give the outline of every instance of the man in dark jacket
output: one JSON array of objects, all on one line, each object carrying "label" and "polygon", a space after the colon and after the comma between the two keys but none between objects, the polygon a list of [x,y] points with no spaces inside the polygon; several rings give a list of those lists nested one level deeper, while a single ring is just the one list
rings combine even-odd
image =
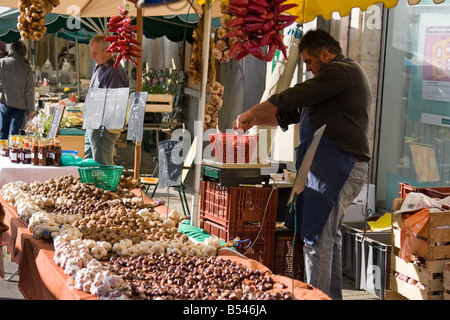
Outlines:
[{"label": "man in dark jacket", "polygon": [[32,68],[26,58],[27,49],[24,43],[20,39],[11,45],[9,56],[0,59],[0,135],[0,139],[8,139],[9,135],[18,134],[24,120],[26,113],[32,119],[35,109],[35,88]]},{"label": "man in dark jacket", "polygon": [[289,211],[286,220],[286,226],[296,230],[303,237],[304,249],[306,281],[327,294],[333,299],[342,299],[342,272],[341,259],[342,238],[340,229],[344,216],[344,212],[361,190],[367,177],[370,155],[368,132],[371,100],[371,90],[367,76],[358,64],[344,55],[338,42],[324,30],[312,30],[304,34],[298,46],[307,71],[313,72],[314,77],[272,96],[267,100],[254,106],[240,115],[233,124],[234,129],[246,130],[255,125],[278,125],[285,131],[289,124],[300,123],[299,134],[300,143],[296,150],[296,166],[298,170],[317,129],[326,124],[325,129],[309,171],[305,188],[296,199],[296,212]]}]

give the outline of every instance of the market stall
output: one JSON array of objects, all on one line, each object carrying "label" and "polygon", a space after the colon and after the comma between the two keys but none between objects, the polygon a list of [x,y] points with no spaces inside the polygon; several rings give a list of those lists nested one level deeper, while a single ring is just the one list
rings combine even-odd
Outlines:
[{"label": "market stall", "polygon": [[[217,253],[194,255],[179,255],[173,252],[163,254],[152,252],[137,255],[131,254],[131,245],[127,255],[122,255],[117,251],[100,258],[84,257],[84,262],[76,261],[76,250],[83,251],[82,245],[88,238],[63,242],[60,234],[51,239],[49,235],[39,238],[36,232],[37,225],[32,218],[26,222],[21,210],[16,208],[17,204],[11,197],[11,193],[3,188],[0,200],[1,208],[5,213],[5,223],[11,228],[3,236],[3,243],[8,246],[13,260],[19,264],[19,288],[27,299],[89,299],[106,298],[101,286],[104,282],[97,283],[97,290],[93,289],[92,280],[87,287],[86,279],[82,280],[82,275],[94,270],[93,265],[105,276],[121,275],[122,283],[120,294],[128,290],[130,295],[120,298],[144,299],[161,298],[166,299],[171,298],[198,299],[206,297],[224,299],[242,298],[250,293],[254,298],[299,299],[306,300],[329,299],[324,293],[302,282],[285,277],[275,275],[265,266],[253,260],[249,259],[226,247],[219,249]],[[159,205],[150,199],[143,198],[148,210],[163,218],[167,216],[168,208],[163,205]],[[166,265],[159,271],[148,266],[146,270],[129,268],[130,264],[136,267],[146,259],[157,265],[173,261],[174,268],[168,270]],[[140,191],[135,189],[129,192],[124,188],[117,191],[131,197],[129,203],[135,197],[142,208]],[[144,279],[150,279],[155,292],[146,286],[147,291],[142,291]],[[202,231],[203,242],[212,244],[214,240]],[[55,187],[50,182],[32,186],[31,191],[38,186]],[[200,289],[191,291],[194,282],[200,285]],[[95,256],[96,247],[92,247],[90,252]],[[180,237],[187,240],[187,236],[177,233]],[[89,274],[91,281],[96,274]],[[30,231],[30,227],[34,222],[34,230]],[[185,265],[186,270],[176,268]],[[147,277],[143,278],[143,273],[147,272]],[[260,278],[260,283],[253,281]],[[78,248],[73,245],[77,241]],[[64,255],[70,253],[70,258]],[[196,270],[197,266],[203,270]]]},{"label": "market stall", "polygon": [[[14,259],[17,259],[20,266],[19,270],[21,281],[20,285],[26,297],[33,298],[39,297],[63,299],[87,299],[94,298],[93,294],[84,295],[88,292],[95,292],[95,288],[93,289],[83,286],[76,288],[76,283],[74,288],[70,286],[70,276],[88,266],[84,265],[85,261],[76,260],[72,266],[71,271],[67,271],[61,267],[61,262],[56,262],[60,257],[61,251],[54,250],[61,247],[73,245],[70,239],[57,237],[64,237],[59,233],[62,231],[54,229],[56,224],[51,225],[51,228],[46,231],[44,226],[37,228],[39,225],[35,219],[31,224],[30,220],[33,215],[31,212],[29,218],[23,211],[11,205],[12,202],[3,198],[1,202],[7,216],[6,220],[11,229],[7,241]],[[271,292],[276,284],[284,296],[285,291],[294,293],[293,296],[298,299],[328,299],[322,293],[299,281],[293,281],[289,278],[272,276],[269,272],[264,275],[273,280],[264,279],[263,284],[269,283],[264,291]],[[123,244],[120,248],[119,245],[115,247],[111,245],[101,245],[97,243],[95,245],[96,250],[87,251],[87,253],[98,256],[98,258],[94,257],[88,261],[108,261],[111,257],[110,251],[117,256],[126,255],[118,253],[126,249],[126,253],[130,253],[129,249],[134,243],[129,246]],[[245,266],[250,266],[252,270],[259,270],[260,275],[267,270],[264,266],[258,263],[226,249],[220,250],[215,254],[202,254],[213,257],[218,256],[226,257],[226,260],[230,259],[240,263]],[[123,270],[123,264],[127,264],[127,259],[132,259],[131,264],[137,263],[137,259],[146,260],[146,258],[137,258],[133,259],[133,257],[127,258],[122,257],[120,258],[115,258],[117,263],[113,262],[114,266],[113,270],[122,275],[122,280],[118,282],[123,293],[123,286],[127,286],[122,282],[123,278],[134,281],[143,279],[135,279],[134,276],[138,274],[137,270],[129,269]],[[167,221],[167,215],[168,209],[163,206],[157,204],[146,198],[144,203],[152,205],[158,217],[151,218],[154,222],[158,221],[162,222]],[[203,132],[203,126],[204,112],[206,97],[206,82],[207,72],[203,72],[202,79],[202,95],[200,103],[200,108],[199,117],[201,124],[199,132]],[[142,298],[156,295],[159,297],[162,295],[166,296],[168,289],[164,289],[165,294],[160,292],[156,294],[150,290],[151,293],[139,291],[131,284],[129,289],[128,286],[126,292],[132,292],[124,295],[127,297],[132,297]],[[86,225],[92,221],[91,226],[98,223],[102,216],[95,210],[86,210],[91,216],[85,221]],[[148,209],[137,201],[124,203],[125,207],[137,210],[136,205],[141,204],[140,210]],[[210,21],[210,13],[206,10],[205,29],[205,33],[209,35]],[[163,282],[171,287],[176,287],[174,279],[164,278]],[[203,54],[203,68],[208,67],[208,54]],[[141,254],[141,256],[150,256],[150,259],[154,265],[155,256],[152,251],[151,254]],[[42,283],[35,283],[31,286],[29,282],[31,276],[35,281],[38,277]],[[107,193],[103,194],[103,191],[95,190],[96,196],[111,195],[111,193]],[[202,158],[202,148],[197,148],[198,152],[197,162]],[[58,275],[57,279],[50,278],[50,269]],[[172,260],[179,259],[172,252],[167,259]],[[30,291],[30,287],[36,288],[44,287],[46,288],[35,292]],[[88,243],[79,243],[81,252],[84,250]],[[76,238],[76,240],[92,240],[84,234],[81,238]],[[204,41],[205,45],[205,52],[208,52],[209,39]],[[220,292],[218,296],[224,298],[230,297],[228,296],[223,296],[224,292]],[[44,196],[44,190],[40,190],[37,195]],[[44,241],[44,236],[47,240],[52,240],[54,245]],[[126,217],[123,222],[118,218],[120,223],[128,221],[130,217]],[[132,250],[148,250],[146,249],[137,247]],[[289,283],[294,283],[295,288],[289,287]],[[52,204],[47,207],[48,210],[53,209]],[[170,248],[170,250],[175,249],[181,252],[180,248]],[[184,261],[192,258],[179,258]],[[148,287],[140,286],[141,289],[149,289]],[[107,196],[102,202],[110,200]],[[218,258],[213,258],[208,263],[212,264],[212,261]],[[198,279],[189,279],[197,283]],[[62,208],[65,204],[61,204],[58,208]],[[82,194],[86,195],[86,191],[81,191]],[[201,273],[206,270],[197,271],[197,273]],[[253,271],[246,270],[247,273],[252,273]],[[107,297],[113,291],[108,291]],[[164,252],[169,246],[163,248]],[[136,198],[140,199],[140,196],[131,198]],[[256,286],[255,282],[250,284]],[[111,285],[108,290],[113,289]],[[105,215],[105,208],[102,208]],[[39,220],[39,223],[44,224],[44,223]],[[97,238],[97,242],[102,240]],[[25,264],[29,268],[27,271]],[[178,281],[180,277],[175,278]],[[39,229],[39,233],[35,232]],[[193,285],[192,281],[189,285]],[[198,298],[201,296],[193,296]],[[218,260],[222,263],[223,260]],[[189,262],[192,266],[192,261]],[[161,213],[157,211],[162,210]],[[133,223],[137,224],[135,220]],[[76,232],[72,229],[69,230]],[[197,291],[195,294],[199,294]],[[88,248],[93,249],[94,247]]]}]

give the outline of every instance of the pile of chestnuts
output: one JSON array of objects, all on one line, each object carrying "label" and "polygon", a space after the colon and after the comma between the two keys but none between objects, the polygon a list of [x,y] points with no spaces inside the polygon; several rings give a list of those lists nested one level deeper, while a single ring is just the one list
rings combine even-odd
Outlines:
[{"label": "pile of chestnuts", "polygon": [[126,256],[114,256],[106,263],[110,271],[122,277],[132,290],[131,299],[148,300],[161,299],[168,300],[177,299],[188,300],[192,299],[199,300],[289,300],[293,299],[292,293],[281,289],[287,289],[283,283],[275,283],[270,273],[264,274],[259,270],[253,270],[239,263],[217,256],[211,257],[181,256],[167,253],[163,255],[153,254],[134,257]]}]

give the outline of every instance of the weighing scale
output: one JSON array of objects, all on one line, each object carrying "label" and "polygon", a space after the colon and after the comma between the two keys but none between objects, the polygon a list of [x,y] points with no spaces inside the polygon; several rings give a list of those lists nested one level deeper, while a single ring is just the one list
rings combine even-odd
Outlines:
[{"label": "weighing scale", "polygon": [[202,180],[209,181],[215,181],[222,186],[235,186],[244,185],[249,186],[260,185],[264,184],[268,186],[270,177],[269,173],[263,174],[266,170],[260,170],[264,168],[270,168],[270,163],[266,164],[256,163],[222,163],[211,160],[203,159],[201,170],[201,174]]}]

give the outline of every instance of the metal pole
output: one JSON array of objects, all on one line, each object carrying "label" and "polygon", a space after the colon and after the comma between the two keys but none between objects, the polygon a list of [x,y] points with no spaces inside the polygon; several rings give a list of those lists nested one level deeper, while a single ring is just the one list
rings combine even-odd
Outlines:
[{"label": "metal pole", "polygon": [[199,199],[201,184],[200,186],[201,174],[201,170],[203,150],[203,144],[204,122],[206,99],[206,89],[208,77],[209,55],[211,31],[212,1],[206,0],[205,3],[203,36],[202,59],[202,75],[200,97],[199,101],[198,118],[195,127],[195,134],[197,137],[197,142],[195,162],[195,173],[194,196],[193,210],[191,216],[191,225],[195,227],[199,227]]},{"label": "metal pole", "polygon": [[[135,151],[134,174],[134,179],[138,180],[140,177],[141,155],[142,157],[141,150],[142,148],[141,141],[137,141],[135,147]],[[142,92],[142,68],[143,70],[142,61],[142,57],[137,58],[136,79],[136,92]],[[137,23],[138,27],[137,32],[137,40],[142,44],[143,37],[142,12],[142,8],[137,8]]]},{"label": "metal pole", "polygon": [[59,86],[60,88],[59,81],[59,66],[58,47],[58,42],[57,33],[55,33],[54,38],[54,56],[55,64],[56,78],[56,82],[57,92],[59,92]]},{"label": "metal pole", "polygon": [[79,58],[78,39],[78,31],[76,31],[75,34],[75,63],[77,78],[77,96],[80,98],[81,87],[80,82],[80,77],[79,62]]}]

